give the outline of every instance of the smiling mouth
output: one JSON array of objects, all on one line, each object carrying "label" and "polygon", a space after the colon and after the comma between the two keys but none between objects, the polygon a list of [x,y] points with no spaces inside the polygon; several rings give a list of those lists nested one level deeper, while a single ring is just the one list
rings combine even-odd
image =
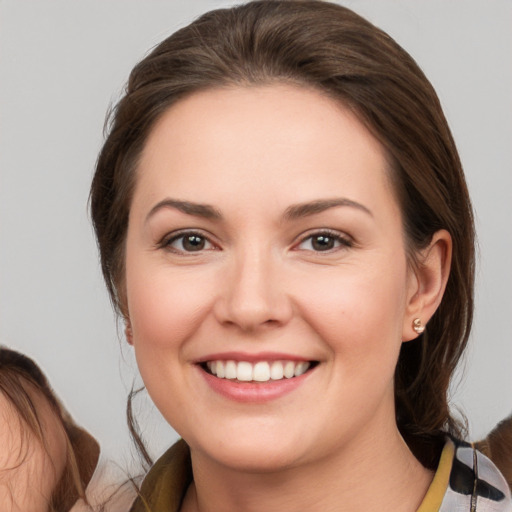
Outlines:
[{"label": "smiling mouth", "polygon": [[260,361],[253,363],[245,361],[223,360],[215,360],[205,362],[200,365],[206,372],[220,379],[225,379],[243,382],[266,382],[283,380],[301,376],[315,367],[319,363],[316,361]]}]

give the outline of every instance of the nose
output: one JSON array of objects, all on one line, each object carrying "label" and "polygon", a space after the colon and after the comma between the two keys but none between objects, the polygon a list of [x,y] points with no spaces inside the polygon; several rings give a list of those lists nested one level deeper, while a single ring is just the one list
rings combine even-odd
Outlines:
[{"label": "nose", "polygon": [[217,320],[224,325],[236,326],[243,331],[253,331],[265,327],[285,325],[290,319],[293,313],[292,303],[287,293],[283,277],[282,266],[268,254],[264,254],[264,251],[253,248],[238,256],[230,263],[230,267],[222,277],[221,290],[215,305],[214,310]]}]

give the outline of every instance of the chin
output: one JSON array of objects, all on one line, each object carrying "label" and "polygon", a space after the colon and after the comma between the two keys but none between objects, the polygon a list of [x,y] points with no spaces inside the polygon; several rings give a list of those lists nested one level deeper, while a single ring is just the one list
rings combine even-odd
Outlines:
[{"label": "chin", "polygon": [[217,460],[225,466],[237,471],[247,473],[273,473],[282,471],[293,467],[298,464],[297,453],[286,453],[273,449],[265,449],[253,446],[249,448],[243,448],[239,450],[230,450],[218,455]]},{"label": "chin", "polygon": [[[202,453],[211,460],[225,467],[238,471],[248,473],[270,473],[285,470],[300,464],[302,447],[300,442],[292,441],[291,437],[285,438],[275,435],[271,439],[257,438],[249,435],[237,440],[232,435],[228,443],[225,439],[217,443],[210,437],[205,444],[197,447],[197,451]],[[192,443],[190,448],[194,451],[194,444]]]}]

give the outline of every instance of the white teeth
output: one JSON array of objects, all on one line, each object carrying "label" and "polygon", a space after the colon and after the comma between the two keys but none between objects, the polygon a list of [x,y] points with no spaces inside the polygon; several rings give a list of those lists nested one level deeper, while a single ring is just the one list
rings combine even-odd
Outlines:
[{"label": "white teeth", "polygon": [[253,372],[253,381],[264,382],[270,380],[270,366],[268,362],[259,362],[254,365]]},{"label": "white teeth", "polygon": [[217,377],[221,378],[225,378],[225,367],[224,362],[220,361],[217,361],[216,366],[216,373]]},{"label": "white teeth", "polygon": [[237,364],[233,361],[227,361],[225,365],[225,378],[228,379],[236,379],[237,377]]},{"label": "white teeth", "polygon": [[283,373],[284,371],[284,377],[286,378],[290,378],[294,377],[295,367],[295,363],[291,361],[289,361],[285,363]]},{"label": "white teeth", "polygon": [[296,377],[297,377],[305,373],[309,366],[309,363],[305,362],[300,362],[302,363],[297,364],[295,368],[294,375]]},{"label": "white teeth", "polygon": [[282,379],[284,375],[283,365],[280,361],[277,361],[273,362],[270,368],[270,378],[273,380],[280,380]]},{"label": "white teeth", "polygon": [[237,366],[237,379],[240,381],[249,381],[253,380],[253,371],[252,364],[248,362],[239,362]]},{"label": "white teeth", "polygon": [[302,375],[309,369],[311,364],[305,361],[298,362],[292,361],[261,361],[254,363],[243,361],[238,362],[231,360],[224,361],[220,360],[208,361],[206,365],[209,371],[218,378],[222,378],[247,382],[253,381],[258,382],[266,382],[270,380],[281,380],[284,378],[288,379]]}]

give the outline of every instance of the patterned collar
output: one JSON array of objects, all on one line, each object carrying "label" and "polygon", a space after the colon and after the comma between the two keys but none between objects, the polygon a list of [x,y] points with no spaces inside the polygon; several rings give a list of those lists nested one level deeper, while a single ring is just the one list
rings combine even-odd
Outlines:
[{"label": "patterned collar", "polygon": [[[512,512],[512,502],[510,490],[503,476],[488,458],[476,450],[469,444],[464,442],[448,439],[442,453],[437,471],[424,499],[417,512]],[[183,498],[192,478],[189,449],[184,441],[180,440],[174,445],[157,461],[144,480],[139,498],[138,497],[129,512],[179,512]]]}]

